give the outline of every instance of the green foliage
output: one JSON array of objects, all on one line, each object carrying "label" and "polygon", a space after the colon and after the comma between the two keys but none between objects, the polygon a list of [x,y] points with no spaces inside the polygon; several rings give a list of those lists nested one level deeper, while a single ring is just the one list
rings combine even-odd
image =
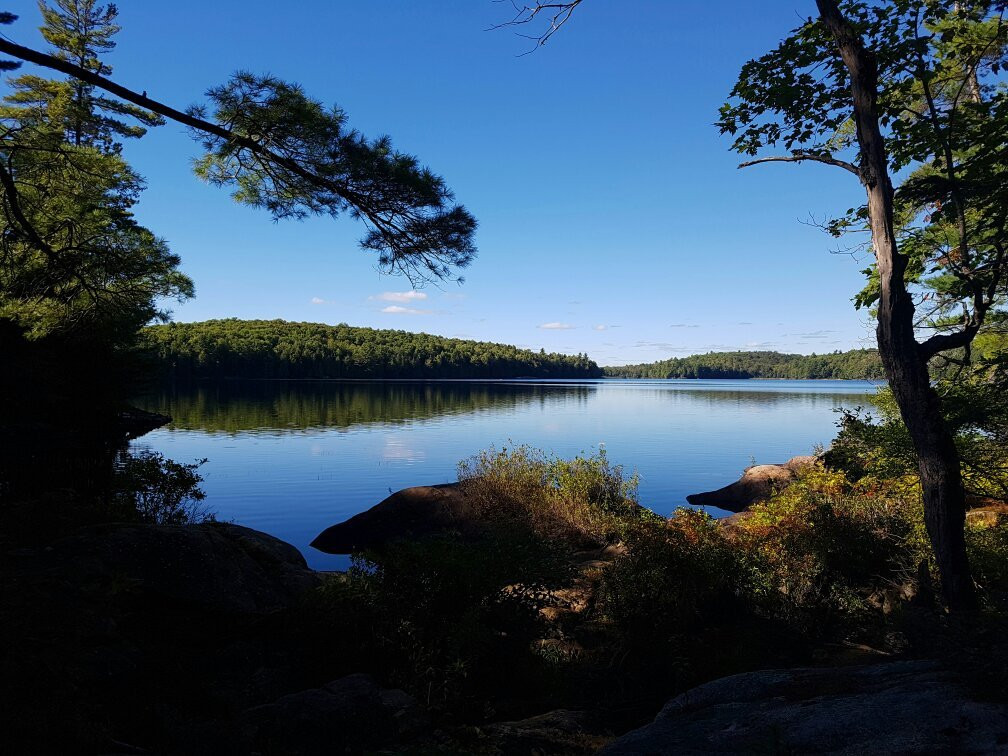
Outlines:
[{"label": "green foliage", "polygon": [[116,510],[125,513],[127,517],[134,516],[140,521],[160,525],[183,525],[201,522],[210,518],[201,505],[206,496],[199,486],[203,479],[197,471],[206,459],[186,464],[169,459],[157,452],[146,451],[138,454],[122,453],[117,458],[114,470],[112,499]]},{"label": "green foliage", "polygon": [[[919,326],[966,337],[954,343],[935,341],[935,347],[954,348],[968,342],[1004,302],[1008,280],[1005,258],[1008,182],[1003,145],[1008,134],[1008,91],[1002,75],[1008,50],[1008,27],[1003,23],[1004,3],[939,0],[844,0],[839,9],[877,68],[877,116],[891,175],[902,182],[895,187],[893,218],[900,253],[906,256],[905,282],[917,286]],[[848,169],[866,183],[889,179],[865,175],[856,138],[849,75],[832,34],[820,19],[810,17],[772,51],[745,64],[717,123],[722,133],[733,136],[732,150],[753,157],[772,147],[784,147],[779,159],[820,162]],[[825,228],[834,236],[868,231],[866,206],[859,206],[828,222]],[[858,307],[874,307],[880,295],[878,274],[874,265],[865,270],[867,285],[854,299]]]},{"label": "green foliage", "polygon": [[[364,249],[377,252],[380,265],[388,271],[407,273],[412,279],[440,279],[449,276],[452,268],[466,267],[477,255],[473,238],[477,220],[463,207],[457,204],[443,179],[420,165],[416,157],[393,150],[387,135],[371,141],[347,127],[345,112],[338,108],[329,108],[306,96],[300,86],[271,77],[239,72],[223,85],[208,91],[215,122],[226,127],[228,136],[206,132],[194,134],[207,152],[194,164],[197,175],[215,186],[234,186],[234,200],[270,211],[274,218],[299,218],[322,213],[335,217],[347,212],[367,225],[369,231],[360,243]],[[207,116],[207,107],[195,105],[188,113],[202,119]]]},{"label": "green foliage", "polygon": [[[93,341],[128,344],[139,327],[153,318],[165,316],[156,303],[161,298],[184,299],[192,294],[192,282],[176,270],[180,261],[159,238],[135,222],[131,210],[143,187],[142,179],[121,159],[118,138],[142,136],[144,129],[120,120],[124,117],[152,126],[161,120],[144,111],[94,95],[92,89],[75,80],[52,80],[25,74],[10,81],[12,91],[0,109],[0,171],[3,213],[0,217],[0,317],[12,322],[32,339],[71,334]],[[97,56],[113,47],[115,6],[100,6],[89,0],[59,0],[55,9],[41,4],[44,18],[43,34],[54,47],[56,57],[108,73]]]},{"label": "green foliage", "polygon": [[478,721],[504,700],[518,700],[523,708],[547,693],[552,680],[574,661],[565,654],[552,653],[541,608],[563,604],[558,590],[569,587],[577,576],[573,561],[574,549],[613,537],[614,523],[639,524],[645,519],[635,502],[636,479],[625,477],[619,467],[610,465],[603,453],[561,461],[529,447],[486,451],[460,464],[460,476],[471,511],[468,518],[486,525],[476,534],[445,534],[411,542],[396,542],[377,552],[356,555],[351,571],[327,585],[314,610],[329,615],[336,643],[372,669],[439,710]]},{"label": "green foliage", "polygon": [[976,580],[986,591],[988,599],[998,597],[1003,601],[1008,594],[1008,517],[1001,516],[994,525],[969,525],[966,530],[966,541],[972,569]]},{"label": "green foliage", "polygon": [[162,375],[183,381],[196,378],[483,378],[532,377],[598,377],[602,371],[585,355],[572,356],[519,349],[513,346],[396,331],[320,324],[273,321],[227,319],[192,323],[176,323],[144,329],[142,340],[159,365]]},{"label": "green foliage", "polygon": [[[16,92],[9,100],[25,104],[41,102],[47,109],[63,111],[62,121],[67,140],[76,146],[90,145],[106,153],[120,153],[121,147],[116,138],[136,138],[145,135],[145,126],[155,126],[163,124],[162,118],[139,107],[95,93],[94,87],[78,80],[50,81],[26,75],[11,83]],[[121,30],[116,21],[118,11],[114,4],[103,5],[93,0],[53,0],[54,6],[39,3],[43,20],[42,35],[54,50],[55,57],[104,76],[111,74],[112,69],[101,57],[115,48],[114,36]],[[142,124],[132,124],[122,118]],[[65,101],[57,106],[55,100]]]},{"label": "green foliage", "polygon": [[861,485],[851,485],[844,475],[815,467],[803,471],[796,480],[765,502],[753,507],[738,536],[738,545],[749,553],[756,567],[756,596],[774,614],[800,626],[805,632],[824,631],[829,624],[864,624],[871,609],[868,598],[879,591],[914,580],[918,563],[929,558],[930,553],[923,525],[923,516],[918,497],[905,498],[900,492],[867,481]]},{"label": "green foliage", "polygon": [[606,376],[626,378],[685,378],[708,379],[736,378],[811,379],[847,379],[878,380],[885,376],[876,350],[865,349],[819,355],[784,354],[775,352],[713,352],[681,358],[676,358],[645,364],[609,367],[603,368]]},{"label": "green foliage", "polygon": [[[1008,397],[1002,384],[975,380],[942,381],[937,384],[945,420],[954,435],[960,458],[964,484],[967,494],[1008,498]],[[884,387],[873,398],[875,415],[859,409],[843,411],[840,432],[824,457],[828,465],[846,472],[853,481],[868,477],[903,485],[909,497],[919,493],[918,462],[912,441],[890,390]]]},{"label": "green foliage", "polygon": [[[724,537],[723,528],[706,513],[681,508],[667,523],[659,520],[642,524],[626,531],[626,550],[604,573],[599,602],[602,615],[617,628],[621,644],[627,652],[653,658],[657,664],[686,646],[694,635],[747,613],[745,591],[748,572],[743,555]],[[680,660],[684,666],[690,660]]]}]

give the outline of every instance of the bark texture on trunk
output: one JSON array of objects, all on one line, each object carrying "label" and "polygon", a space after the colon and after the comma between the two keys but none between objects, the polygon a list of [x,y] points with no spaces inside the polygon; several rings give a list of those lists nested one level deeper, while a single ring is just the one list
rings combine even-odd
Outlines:
[{"label": "bark texture on trunk", "polygon": [[817,0],[821,20],[831,33],[850,76],[855,122],[861,158],[860,175],[867,194],[870,228],[880,282],[877,334],[879,352],[891,387],[918,456],[926,526],[941,575],[942,590],[950,610],[972,610],[978,605],[964,539],[965,503],[959,458],[952,435],[942,417],[940,399],[932,386],[925,357],[916,338],[914,327],[914,306],[905,284],[906,257],[899,253],[894,229],[893,189],[889,175],[885,144],[879,125],[876,104],[878,90],[877,67],[874,56],[863,45],[859,35],[844,18],[835,0]]}]

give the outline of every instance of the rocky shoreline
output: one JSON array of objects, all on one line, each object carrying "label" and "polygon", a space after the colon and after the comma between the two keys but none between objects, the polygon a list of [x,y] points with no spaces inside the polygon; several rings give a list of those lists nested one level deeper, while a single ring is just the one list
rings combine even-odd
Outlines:
[{"label": "rocky shoreline", "polygon": [[[385,687],[366,670],[320,682],[294,632],[306,602],[332,578],[312,571],[296,548],[266,534],[234,524],[212,523],[184,526],[118,524],[91,527],[43,547],[16,550],[3,555],[2,619],[6,700],[0,702],[10,717],[2,742],[39,745],[38,729],[49,726],[48,737],[85,745],[84,750],[108,753],[144,753],[153,741],[168,752],[317,754],[369,750],[460,751],[482,753],[736,753],[769,748],[778,752],[990,752],[1008,749],[1008,707],[975,699],[954,670],[933,660],[886,660],[867,653],[823,659],[823,667],[754,671],[708,682],[670,699],[652,723],[630,730],[591,710],[553,710],[471,726],[439,723],[424,704],[403,691]],[[445,530],[479,540],[487,524],[476,521],[463,484],[403,489],[374,507],[321,533],[312,545],[332,553],[381,548],[397,538],[421,539]],[[599,576],[622,552],[619,544],[575,552],[571,581],[540,614],[555,631],[541,641],[557,654],[589,654],[606,644],[605,630],[591,620]],[[716,506],[742,503],[759,487],[784,479],[751,467],[740,482],[721,490]],[[812,461],[802,458],[777,467],[788,472]]]}]

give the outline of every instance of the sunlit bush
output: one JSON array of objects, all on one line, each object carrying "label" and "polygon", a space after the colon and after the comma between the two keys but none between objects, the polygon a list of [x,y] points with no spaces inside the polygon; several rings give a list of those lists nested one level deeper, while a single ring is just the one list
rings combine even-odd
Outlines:
[{"label": "sunlit bush", "polygon": [[527,522],[539,536],[566,540],[581,546],[596,546],[617,541],[627,522],[649,517],[650,513],[639,506],[637,499],[638,478],[636,474],[626,475],[621,465],[611,465],[603,449],[593,455],[564,460],[524,445],[498,450],[492,447],[459,464],[459,479],[466,491],[483,509],[487,517],[515,517]]},{"label": "sunlit bush", "polygon": [[928,556],[921,511],[916,498],[904,498],[901,487],[891,488],[869,479],[852,485],[843,474],[814,466],[802,471],[796,479],[768,500],[751,508],[750,516],[735,530],[738,547],[748,552],[757,569],[759,596],[769,612],[810,628],[828,621],[858,621],[870,610],[869,597],[877,591],[914,580],[918,563]]},{"label": "sunlit bush", "polygon": [[991,600],[1008,598],[1008,518],[1003,517],[994,525],[968,525],[966,531],[966,543],[974,578],[983,591],[984,598]]}]

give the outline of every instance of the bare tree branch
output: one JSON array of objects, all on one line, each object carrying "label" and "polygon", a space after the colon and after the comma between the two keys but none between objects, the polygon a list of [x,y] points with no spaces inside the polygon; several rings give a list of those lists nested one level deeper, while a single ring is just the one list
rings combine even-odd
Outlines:
[{"label": "bare tree branch", "polygon": [[828,155],[813,153],[797,153],[790,156],[770,156],[740,163],[737,167],[740,169],[764,163],[777,162],[784,162],[795,163],[807,161],[817,162],[842,168],[860,177],[860,172],[857,166],[849,162],[838,159]]},{"label": "bare tree branch", "polygon": [[533,23],[541,14],[550,15],[547,29],[542,33],[535,35],[519,35],[535,42],[535,46],[524,54],[528,54],[546,43],[570,18],[575,10],[583,0],[569,0],[565,2],[537,2],[533,5],[523,5],[511,0],[511,4],[515,10],[515,15],[511,20],[491,26],[490,30],[514,26],[521,26]]}]

